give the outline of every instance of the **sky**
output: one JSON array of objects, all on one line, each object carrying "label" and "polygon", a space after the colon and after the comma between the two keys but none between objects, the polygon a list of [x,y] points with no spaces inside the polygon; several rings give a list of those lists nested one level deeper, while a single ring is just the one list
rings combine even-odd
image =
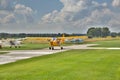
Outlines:
[{"label": "sky", "polygon": [[0,0],[0,32],[15,33],[86,33],[87,29],[91,27],[109,27],[112,32],[120,32],[120,0]]}]

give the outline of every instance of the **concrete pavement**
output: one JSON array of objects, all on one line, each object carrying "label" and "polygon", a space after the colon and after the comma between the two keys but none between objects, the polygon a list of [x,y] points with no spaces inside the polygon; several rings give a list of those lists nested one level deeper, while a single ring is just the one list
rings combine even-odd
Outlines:
[{"label": "concrete pavement", "polygon": [[[120,48],[104,48],[90,47],[88,46],[94,46],[97,44],[82,44],[84,45],[79,45],[65,46],[63,50],[59,50],[61,49],[59,47],[55,47],[55,50],[50,50],[46,48],[47,49],[37,50],[21,50],[9,51],[9,53],[5,54],[1,54],[0,57],[0,64],[5,64],[13,62],[17,62],[15,61],[19,60],[35,57],[45,55],[52,54],[65,51],[73,49],[119,49],[120,51]],[[4,52],[2,51],[0,51],[0,52]],[[6,50],[5,52],[7,52]]]}]

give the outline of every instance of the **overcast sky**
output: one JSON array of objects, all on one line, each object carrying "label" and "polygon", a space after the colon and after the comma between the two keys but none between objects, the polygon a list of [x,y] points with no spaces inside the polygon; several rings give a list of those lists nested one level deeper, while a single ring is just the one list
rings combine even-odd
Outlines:
[{"label": "overcast sky", "polygon": [[0,32],[4,32],[19,33],[23,32],[24,33],[59,33],[57,32],[64,33],[62,32],[69,33],[86,33],[86,32],[89,27],[95,26],[102,27],[100,26],[105,26],[109,27],[111,31],[115,31],[120,32],[120,0],[0,0]]}]

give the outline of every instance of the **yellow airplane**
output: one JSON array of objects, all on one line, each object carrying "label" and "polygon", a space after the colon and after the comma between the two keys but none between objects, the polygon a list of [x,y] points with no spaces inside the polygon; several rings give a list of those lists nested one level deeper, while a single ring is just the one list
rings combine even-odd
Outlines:
[{"label": "yellow airplane", "polygon": [[50,40],[50,47],[49,48],[50,50],[54,50],[55,45],[56,46],[59,46],[62,51],[63,47],[62,45],[64,42],[65,40],[64,35],[63,33],[63,37],[59,38],[54,38]]}]

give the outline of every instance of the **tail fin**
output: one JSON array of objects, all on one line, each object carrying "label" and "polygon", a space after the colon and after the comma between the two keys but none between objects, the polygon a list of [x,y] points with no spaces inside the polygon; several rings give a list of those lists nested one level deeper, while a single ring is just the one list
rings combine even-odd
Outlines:
[{"label": "tail fin", "polygon": [[65,34],[63,34],[61,40],[62,43],[66,42],[65,41]]}]

